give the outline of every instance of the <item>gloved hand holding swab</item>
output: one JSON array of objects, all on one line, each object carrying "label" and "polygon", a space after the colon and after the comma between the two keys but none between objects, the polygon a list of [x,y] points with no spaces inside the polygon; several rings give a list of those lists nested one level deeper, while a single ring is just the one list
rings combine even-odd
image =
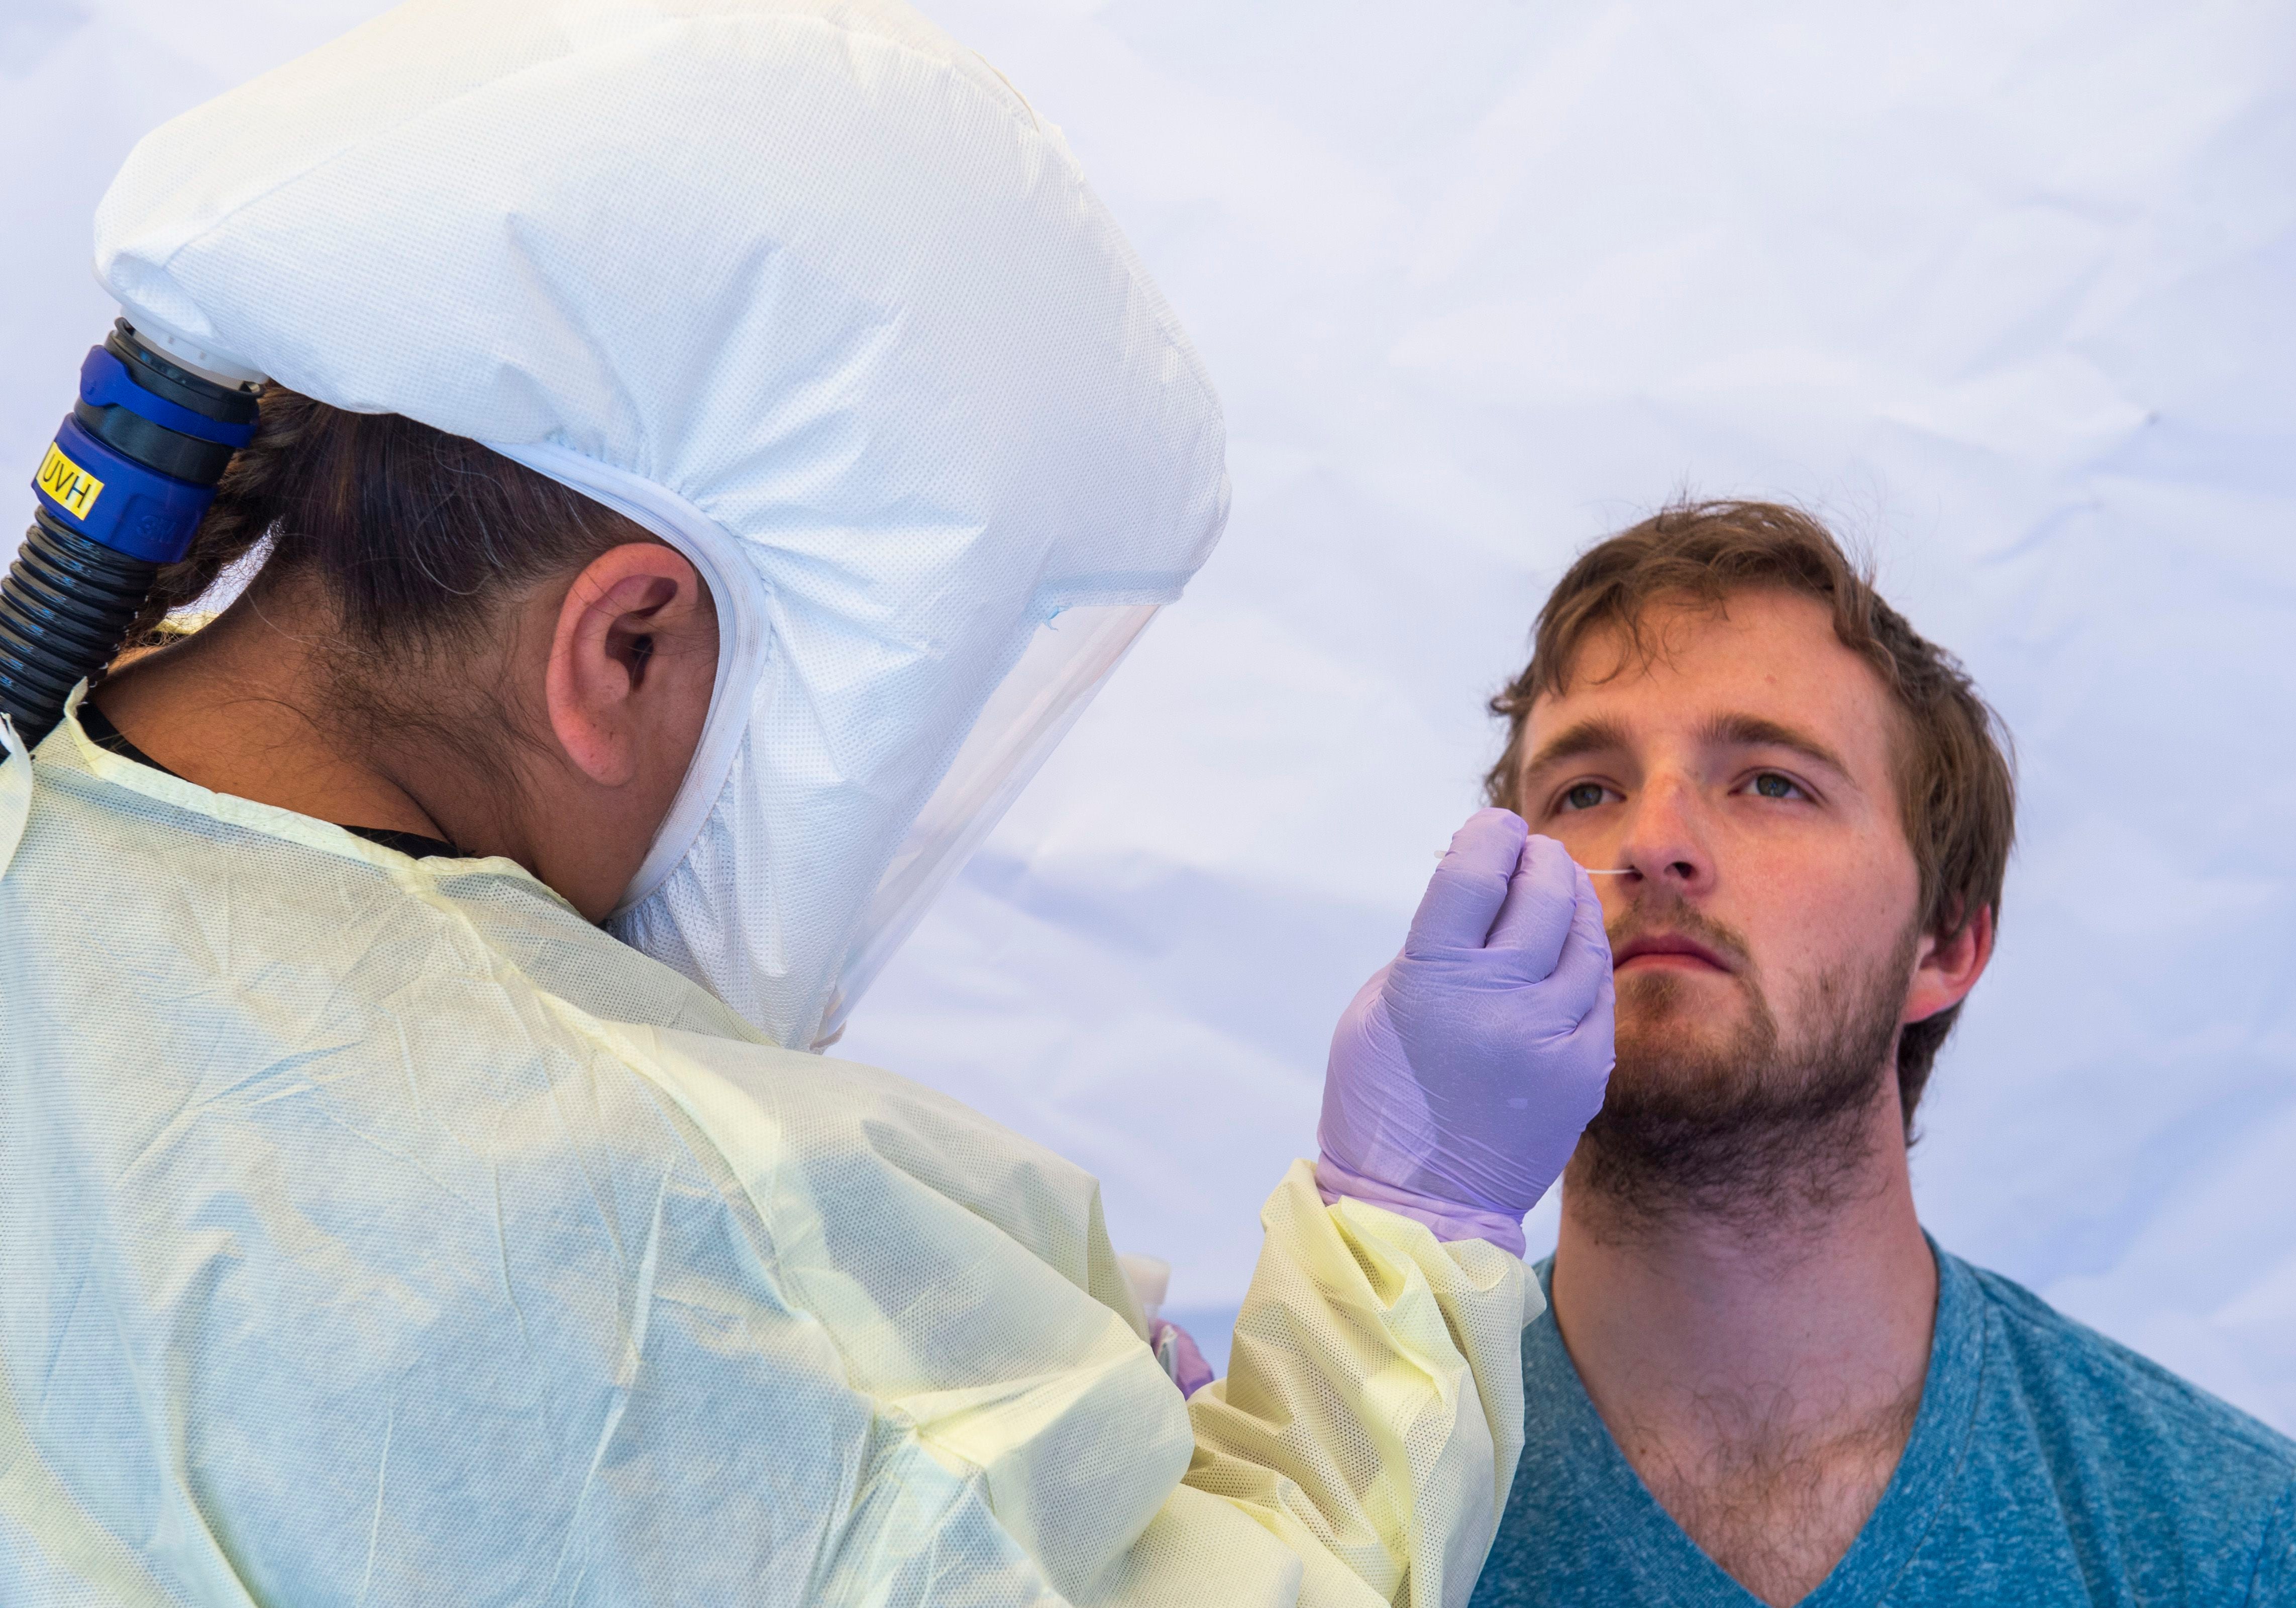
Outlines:
[{"label": "gloved hand holding swab", "polygon": [[1327,1200],[1347,1194],[1418,1219],[1446,1239],[1480,1237],[1522,1254],[1521,1218],[1562,1171],[1586,1123],[1599,1111],[1613,1055],[1611,962],[1599,903],[1559,841],[1530,834],[1521,816],[1496,808],[1481,810],[1460,829],[1430,883],[1399,955],[1365,984],[1341,1019],[1328,1062],[1316,1179]]}]

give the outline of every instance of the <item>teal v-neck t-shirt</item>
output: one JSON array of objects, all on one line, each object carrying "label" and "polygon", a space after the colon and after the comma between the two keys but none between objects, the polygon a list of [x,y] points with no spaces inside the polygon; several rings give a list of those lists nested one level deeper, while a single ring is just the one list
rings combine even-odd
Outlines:
[{"label": "teal v-neck t-shirt", "polygon": [[[1939,1251],[1939,1301],[1923,1397],[1901,1463],[1854,1545],[1803,1608],[1927,1608],[1932,1604],[2296,1604],[2296,1443],[2056,1311],[2021,1286]],[[1502,1524],[1470,1608],[1516,1608],[1529,1604],[1698,1604],[1751,1608],[1759,1602],[1705,1555],[1656,1502],[1614,1442],[1582,1386],[1549,1309],[1523,1335],[1528,1439]],[[1551,1284],[1551,1263],[1539,1264],[1542,1289]]]}]

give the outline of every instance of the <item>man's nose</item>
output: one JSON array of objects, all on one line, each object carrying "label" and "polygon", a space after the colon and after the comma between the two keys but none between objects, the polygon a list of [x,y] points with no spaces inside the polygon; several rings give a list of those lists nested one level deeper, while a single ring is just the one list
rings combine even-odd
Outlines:
[{"label": "man's nose", "polygon": [[1644,789],[1629,804],[1626,833],[1618,850],[1617,865],[1636,874],[1625,882],[1657,888],[1685,897],[1706,892],[1712,885],[1717,871],[1696,792],[1686,784],[1661,780]]}]

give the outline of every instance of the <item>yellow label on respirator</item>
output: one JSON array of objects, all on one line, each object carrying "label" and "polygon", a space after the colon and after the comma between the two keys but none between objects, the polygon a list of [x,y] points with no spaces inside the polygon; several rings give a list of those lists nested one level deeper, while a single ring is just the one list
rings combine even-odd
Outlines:
[{"label": "yellow label on respirator", "polygon": [[84,519],[104,488],[104,482],[94,478],[63,454],[59,446],[52,443],[36,477],[37,487],[73,515]]}]

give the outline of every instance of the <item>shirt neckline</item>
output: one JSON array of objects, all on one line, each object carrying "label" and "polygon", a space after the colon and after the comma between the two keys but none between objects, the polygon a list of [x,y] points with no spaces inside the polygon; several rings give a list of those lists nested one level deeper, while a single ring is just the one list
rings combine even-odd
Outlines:
[{"label": "shirt neckline", "polygon": [[[1980,1293],[1967,1268],[1928,1241],[1939,1274],[1938,1303],[1922,1401],[1905,1449],[1874,1511],[1841,1561],[1796,1608],[1847,1608],[1876,1602],[1902,1573],[1942,1509],[1967,1455],[1974,1423],[1983,1364],[1984,1326]],[[1550,1303],[1546,1321],[1533,1324],[1525,1335],[1526,1407],[1534,1423],[1545,1414],[1558,1442],[1576,1448],[1583,1464],[1578,1476],[1599,1522],[1627,1555],[1660,1560],[1669,1579],[1697,1581],[1702,1601],[1759,1608],[1759,1602],[1700,1548],[1657,1501],[1614,1440],[1587,1394],[1552,1317],[1552,1257],[1537,1264],[1536,1273]]]}]

